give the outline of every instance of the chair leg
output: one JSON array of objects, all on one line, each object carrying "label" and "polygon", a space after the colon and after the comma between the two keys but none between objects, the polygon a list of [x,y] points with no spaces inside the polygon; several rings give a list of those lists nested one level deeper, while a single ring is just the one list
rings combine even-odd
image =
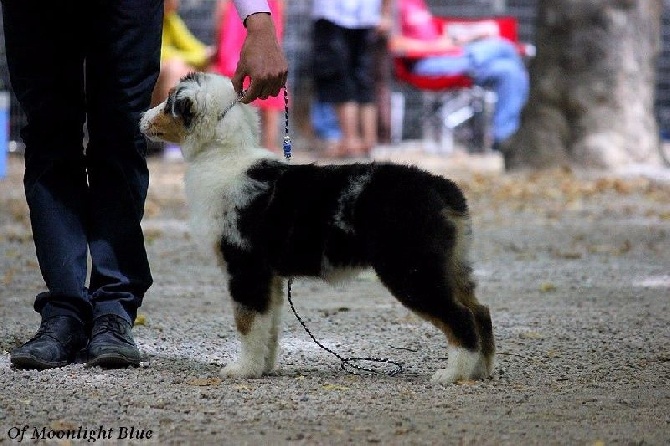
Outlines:
[{"label": "chair leg", "polygon": [[491,90],[484,90],[484,105],[485,127],[485,139],[484,152],[490,152],[493,150],[493,146],[494,140],[493,135],[492,122],[494,110],[496,106],[497,100],[497,96],[495,92]]},{"label": "chair leg", "polygon": [[405,98],[403,92],[391,92],[391,126],[390,133],[391,143],[395,145],[402,143],[403,131],[403,125],[405,102]]},{"label": "chair leg", "polygon": [[438,154],[441,153],[448,153],[452,150],[453,136],[448,128],[444,128],[445,117],[448,112],[452,94],[428,91],[424,91],[422,95],[423,106],[422,139],[422,147],[425,152]]}]

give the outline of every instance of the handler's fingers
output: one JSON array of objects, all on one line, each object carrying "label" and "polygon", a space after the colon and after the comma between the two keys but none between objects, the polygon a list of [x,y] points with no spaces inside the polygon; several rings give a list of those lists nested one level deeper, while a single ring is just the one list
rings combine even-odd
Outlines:
[{"label": "handler's fingers", "polygon": [[242,97],[241,102],[247,104],[259,97],[262,91],[262,85],[260,82],[256,82],[252,81],[244,96]]},{"label": "handler's fingers", "polygon": [[240,67],[238,66],[236,71],[231,79],[235,92],[239,95],[243,90],[243,82],[244,78],[246,75],[243,71],[239,69]]}]

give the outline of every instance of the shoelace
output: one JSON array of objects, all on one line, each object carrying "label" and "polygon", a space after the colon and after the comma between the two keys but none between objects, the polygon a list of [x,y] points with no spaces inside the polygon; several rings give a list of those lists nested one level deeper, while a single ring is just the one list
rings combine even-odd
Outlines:
[{"label": "shoelace", "polygon": [[46,321],[42,322],[35,335],[31,338],[29,342],[37,340],[43,337],[48,337],[62,344],[62,340],[57,337],[58,331],[52,327],[56,324]]},{"label": "shoelace", "polygon": [[115,337],[125,342],[129,342],[124,338],[125,329],[124,325],[116,317],[110,316],[102,316],[94,325],[94,329],[91,337],[95,337],[105,333],[111,333]]},{"label": "shoelace", "polygon": [[50,324],[42,323],[44,324],[41,324],[36,333],[30,340],[30,341],[34,341],[44,336],[47,336],[55,340],[58,340],[56,336],[55,337],[56,331],[51,328]]}]

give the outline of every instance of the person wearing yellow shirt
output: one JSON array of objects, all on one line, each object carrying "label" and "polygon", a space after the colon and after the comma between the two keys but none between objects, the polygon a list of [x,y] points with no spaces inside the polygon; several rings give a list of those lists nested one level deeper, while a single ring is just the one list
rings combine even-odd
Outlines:
[{"label": "person wearing yellow shirt", "polygon": [[193,35],[179,15],[179,0],[165,0],[162,37],[161,53],[160,58],[161,62],[160,73],[152,97],[152,107],[164,101],[167,97],[170,89],[176,85],[183,76],[193,71],[203,71],[207,69],[214,52],[213,48],[204,44]]}]

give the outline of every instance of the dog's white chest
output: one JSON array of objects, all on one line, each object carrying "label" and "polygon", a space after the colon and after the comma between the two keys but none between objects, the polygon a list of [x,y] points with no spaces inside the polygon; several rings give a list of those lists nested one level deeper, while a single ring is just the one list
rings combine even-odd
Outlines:
[{"label": "dog's white chest", "polygon": [[189,208],[191,232],[205,253],[210,253],[213,248],[218,253],[220,244],[222,240],[242,248],[247,247],[247,242],[238,227],[239,210],[244,208],[262,190],[258,184],[246,176],[245,171],[241,166],[233,166],[216,163],[204,163],[191,166],[186,174],[185,183],[187,199]]}]

